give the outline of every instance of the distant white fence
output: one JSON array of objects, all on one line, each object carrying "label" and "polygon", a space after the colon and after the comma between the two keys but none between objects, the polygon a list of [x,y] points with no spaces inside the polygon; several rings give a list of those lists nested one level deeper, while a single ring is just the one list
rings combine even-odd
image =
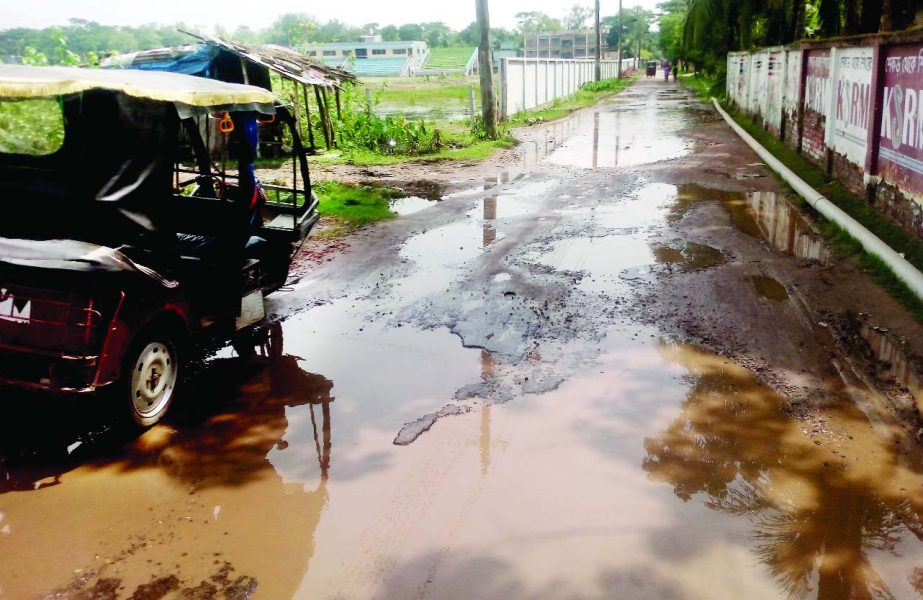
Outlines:
[{"label": "distant white fence", "polygon": [[[500,118],[505,119],[518,112],[549,104],[557,99],[565,98],[575,93],[584,83],[595,80],[595,61],[591,59],[570,60],[566,59],[524,58],[503,58],[501,62],[500,85]],[[601,78],[606,79],[618,77],[618,60],[601,60]],[[623,59],[623,72],[636,67],[636,59]]]}]

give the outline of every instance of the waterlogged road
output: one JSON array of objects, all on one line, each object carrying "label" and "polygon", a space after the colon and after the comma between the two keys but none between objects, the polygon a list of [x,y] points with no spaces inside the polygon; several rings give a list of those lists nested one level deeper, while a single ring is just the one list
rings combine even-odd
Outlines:
[{"label": "waterlogged road", "polygon": [[907,317],[850,265],[834,256],[755,159],[708,110],[672,84],[641,82],[610,103],[538,130],[523,145],[522,162],[475,186],[462,185],[439,203],[407,201],[398,220],[366,230],[342,253],[272,301],[283,321],[266,356],[243,360],[226,351],[196,377],[176,414],[135,441],[86,431],[79,422],[5,421],[0,474],[0,595],[5,598],[749,598],[914,598],[923,592],[923,462],[886,407],[919,388],[900,345],[879,322],[911,328]]}]

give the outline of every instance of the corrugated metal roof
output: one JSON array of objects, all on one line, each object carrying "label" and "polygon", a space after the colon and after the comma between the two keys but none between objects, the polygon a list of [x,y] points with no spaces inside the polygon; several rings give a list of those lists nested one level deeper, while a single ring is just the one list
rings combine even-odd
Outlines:
[{"label": "corrugated metal roof", "polygon": [[244,59],[266,67],[284,77],[308,85],[315,85],[329,87],[340,87],[343,82],[356,82],[355,76],[345,70],[316,61],[304,54],[288,48],[272,45],[262,45],[252,46],[228,41],[212,36],[186,32],[206,43],[236,54]]}]

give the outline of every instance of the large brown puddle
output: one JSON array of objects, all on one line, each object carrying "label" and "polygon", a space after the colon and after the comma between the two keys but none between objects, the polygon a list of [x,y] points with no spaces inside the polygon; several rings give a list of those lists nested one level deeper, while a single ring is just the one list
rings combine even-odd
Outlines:
[{"label": "large brown puddle", "polygon": [[[786,414],[783,400],[734,363],[694,346],[652,337],[644,329],[609,336],[601,358],[553,392],[452,417],[406,448],[391,445],[392,426],[431,395],[351,384],[348,367],[362,367],[361,339],[301,359],[286,353],[253,360],[219,359],[196,385],[204,404],[111,454],[93,456],[55,474],[6,464],[7,480],[18,484],[1,495],[0,584],[8,598],[75,597],[266,598],[526,598],[590,597],[773,598],[911,597],[923,579],[923,481],[917,465],[886,439],[844,395],[822,414],[822,427],[803,423]],[[420,372],[417,384],[438,393],[448,378],[492,378],[495,367],[489,352],[461,353],[433,373]],[[439,348],[413,332],[403,344],[391,334],[391,368],[407,368],[415,353]],[[286,342],[309,333],[305,321],[286,325]],[[338,376],[332,380],[303,370],[311,363]],[[310,351],[309,344],[295,342],[285,350]]]},{"label": "large brown puddle", "polygon": [[679,499],[700,502],[714,513],[746,522],[751,531],[751,554],[772,574],[781,595],[793,598],[843,598],[914,597],[921,589],[921,516],[923,512],[923,483],[917,461],[905,458],[873,429],[863,414],[844,397],[824,413],[826,435],[810,436],[783,409],[782,399],[755,382],[746,370],[691,347],[669,344],[663,346],[663,356],[686,369],[691,386],[682,405],[682,413],[659,434],[646,439],[644,469],[653,480],[669,484]]},{"label": "large brown puddle", "polygon": [[[489,258],[495,267],[478,285],[501,294],[507,312],[517,293],[560,294],[539,276],[513,291],[524,265],[502,260],[527,220],[544,209],[571,229],[530,240],[516,257],[538,270],[586,273],[576,288],[605,292],[634,285],[618,275],[641,267],[684,272],[683,278],[733,259],[734,251],[670,237],[666,224],[702,202],[720,202],[740,231],[765,238],[778,251],[825,262],[827,255],[819,239],[782,198],[764,194],[740,195],[692,186],[644,185],[626,197],[606,198],[579,182],[557,206],[543,201],[561,181],[505,175],[457,216],[387,247],[398,267],[358,284],[343,282],[344,293],[285,320],[262,356],[244,360],[227,350],[202,370],[177,413],[136,440],[81,425],[80,409],[53,420],[61,405],[5,413],[0,429],[0,598],[188,599],[193,598],[317,599],[618,598],[758,599],[911,598],[923,594],[923,476],[917,454],[895,442],[887,425],[865,418],[842,383],[826,382],[833,391],[814,420],[790,416],[785,400],[732,361],[625,318],[602,324],[591,339],[550,347],[548,338],[530,339],[525,364],[554,367],[573,357],[558,388],[533,395],[514,393],[504,405],[454,399],[457,390],[525,373],[481,347],[467,347],[445,328],[420,329],[398,315],[412,305],[422,312],[439,310],[432,298],[457,284],[470,265]],[[649,159],[655,151],[692,151],[670,130],[696,117],[656,111],[656,85],[646,93],[628,94],[612,115],[572,120],[570,138],[553,140],[552,159],[588,167]],[[865,330],[875,354],[890,361],[894,376],[918,394],[920,386],[895,341]],[[410,445],[395,446],[395,433],[450,404],[457,407]],[[754,278],[747,283],[768,302],[785,300],[783,282]],[[473,315],[495,306],[472,294],[463,297]],[[636,138],[612,139],[610,119]],[[598,132],[589,150],[567,141]],[[4,395],[7,408],[25,400]],[[407,212],[425,205],[407,200]],[[565,306],[574,312],[596,304]]]}]

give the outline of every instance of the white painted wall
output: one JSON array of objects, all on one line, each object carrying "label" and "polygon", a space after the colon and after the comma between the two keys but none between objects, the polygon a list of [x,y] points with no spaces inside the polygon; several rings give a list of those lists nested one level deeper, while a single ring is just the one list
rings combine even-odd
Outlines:
[{"label": "white painted wall", "polygon": [[[531,58],[508,58],[502,58],[501,69],[501,118],[505,119],[518,112],[550,104],[555,100],[565,98],[573,94],[585,83],[594,80],[595,68],[594,60],[578,60]],[[602,79],[618,77],[618,60],[601,60]],[[623,59],[623,71],[637,67],[635,59]]]},{"label": "white painted wall", "polygon": [[[810,61],[825,61],[829,63],[829,81],[824,87],[817,83],[809,70],[805,100],[811,109],[826,116],[825,142],[828,147],[843,155],[851,162],[864,167],[868,129],[872,112],[871,105],[872,47],[832,48],[830,57],[823,56],[811,57]],[[798,111],[803,54],[802,50],[779,48],[759,49],[750,53],[728,53],[727,95],[729,100],[746,112],[762,121],[777,135],[780,131],[783,112],[791,119]]]}]

